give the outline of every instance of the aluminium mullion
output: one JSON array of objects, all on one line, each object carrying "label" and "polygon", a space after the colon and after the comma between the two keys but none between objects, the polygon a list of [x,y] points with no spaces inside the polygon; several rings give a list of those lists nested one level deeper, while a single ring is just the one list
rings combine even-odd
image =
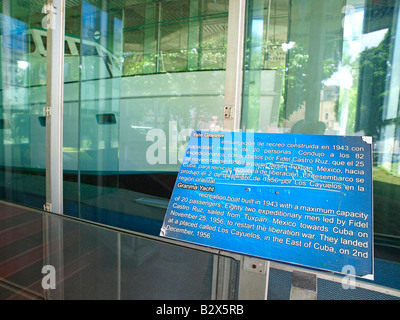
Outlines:
[{"label": "aluminium mullion", "polygon": [[[47,4],[44,8],[47,24],[47,70],[46,103],[46,199],[45,210],[58,214],[63,214],[63,156],[62,152],[63,142],[63,110],[64,60],[65,0],[48,0]],[[64,300],[64,285],[63,222],[52,218],[51,214],[45,214],[45,260],[47,264],[53,267],[56,272],[56,287],[51,290],[46,290],[46,299]]]},{"label": "aluminium mullion", "polygon": [[246,0],[231,0],[229,3],[228,30],[226,69],[225,91],[224,106],[228,109],[230,114],[224,117],[224,122],[223,124],[224,130],[235,131],[240,131],[241,119],[242,97],[243,69],[244,36],[245,30]]},{"label": "aluminium mullion", "polygon": [[46,117],[46,203],[51,205],[47,207],[53,213],[63,214],[63,156],[62,152],[63,140],[63,95],[64,65],[64,41],[65,19],[65,0],[49,0],[47,5],[54,8],[54,12],[48,13],[53,21],[48,25],[47,34],[47,77],[46,100],[46,106],[51,111]]},{"label": "aluminium mullion", "polygon": [[[228,131],[241,131],[242,96],[243,90],[242,91],[244,73],[243,70],[243,65],[245,34],[247,0],[232,0],[229,2],[228,33],[227,55],[226,70],[225,95],[224,110],[225,114],[223,128]],[[266,266],[264,271],[260,273],[257,269],[253,270],[246,266],[249,258],[242,254],[242,262],[239,268],[239,278],[238,299],[258,299],[262,300],[267,299],[269,276],[269,262],[261,259],[254,259],[256,265]],[[226,291],[228,283],[229,277],[224,277],[221,284]],[[226,272],[228,266],[226,263],[223,267]],[[219,284],[214,277],[214,286]]]}]

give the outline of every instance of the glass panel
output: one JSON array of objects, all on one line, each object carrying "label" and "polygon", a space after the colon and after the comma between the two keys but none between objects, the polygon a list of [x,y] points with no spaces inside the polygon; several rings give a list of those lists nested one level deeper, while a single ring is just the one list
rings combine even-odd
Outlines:
[{"label": "glass panel", "polygon": [[148,0],[132,1],[91,1],[66,1],[66,41],[68,45],[65,56],[64,122],[64,213],[158,236],[190,132],[195,129],[218,129],[222,127],[224,99],[226,45],[229,1],[198,0],[170,1],[152,1]]},{"label": "glass panel", "polygon": [[400,195],[399,183],[400,179],[398,162],[399,142],[398,118],[400,81],[400,32],[399,1],[347,0],[324,1],[316,0],[249,0],[248,13],[242,128],[265,132],[342,135],[368,135],[373,137],[374,147],[373,151],[375,259],[376,281],[389,286],[393,285],[393,272],[386,272],[388,266],[382,259],[392,261],[391,267],[398,268],[400,260],[400,213],[397,199]]},{"label": "glass panel", "polygon": [[[224,285],[230,286],[227,299],[235,299],[237,295],[238,262],[230,258],[137,236],[78,221],[64,216],[41,212],[0,202],[0,209],[5,214],[0,217],[0,236],[2,240],[0,247],[0,299],[44,299],[81,300],[90,299],[113,300],[117,299],[128,300],[150,299],[155,300],[209,300],[219,293],[215,291]],[[231,271],[225,279],[216,278],[218,259],[224,259],[231,264]]]},{"label": "glass panel", "polygon": [[27,1],[20,1],[2,0],[0,4],[0,156],[0,198],[10,201],[40,208],[46,203],[45,193],[45,136],[46,132],[42,116],[42,111],[46,104],[46,57],[40,37],[43,32],[41,23],[44,16],[41,12],[43,6]]},{"label": "glass panel", "polygon": [[191,300],[195,299],[208,300],[212,298],[213,273],[213,261],[217,257],[208,253],[174,246],[165,243],[157,242],[126,235],[121,236],[121,280],[121,299],[148,299],[155,300],[164,299],[180,299]]},{"label": "glass panel", "polygon": [[43,227],[44,223],[42,215],[32,211],[27,208],[11,205],[1,201],[0,204],[0,236],[1,240],[0,247],[0,300],[13,299],[36,299],[44,297],[41,285],[41,269],[45,263],[43,254],[44,250],[43,246],[44,232]]}]

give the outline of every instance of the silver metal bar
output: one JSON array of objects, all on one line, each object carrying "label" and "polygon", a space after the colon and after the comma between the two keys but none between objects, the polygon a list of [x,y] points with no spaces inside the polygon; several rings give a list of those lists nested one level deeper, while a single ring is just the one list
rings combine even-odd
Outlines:
[{"label": "silver metal bar", "polygon": [[[2,103],[1,114],[5,115],[6,112],[4,107],[10,103],[9,99],[10,95],[7,93],[13,90],[9,80],[13,77],[10,68],[7,68],[7,64],[3,63],[6,61],[12,61],[11,56],[12,55],[11,51],[2,48],[1,56],[2,60],[2,79],[1,83],[2,87]],[[10,0],[3,0],[2,3],[2,15],[5,17],[11,17]],[[3,157],[2,161],[6,167],[12,167],[13,165],[12,156],[11,152],[4,151]],[[4,170],[4,186],[12,182],[14,177],[12,171],[8,170]],[[10,34],[12,27],[10,23],[4,23],[5,19],[2,19],[2,35],[6,34],[6,33]],[[4,193],[5,199],[13,199],[13,190],[14,186],[11,183],[11,188],[9,187],[5,188]],[[4,144],[4,136],[2,136],[2,141],[0,143]],[[24,99],[24,103],[26,103],[26,99]]]},{"label": "silver metal bar", "polygon": [[[46,96],[46,198],[45,210],[59,214],[63,214],[63,156],[62,152],[63,142],[63,103],[64,65],[65,0],[49,0],[43,8],[42,12],[45,16],[41,25],[47,29],[47,73]],[[46,293],[47,299],[55,299],[60,300],[64,299],[64,286],[63,233],[63,221],[51,218],[51,216],[46,216],[45,219],[46,259],[46,263],[52,266],[56,271],[56,278],[57,284],[55,290],[48,289]]]},{"label": "silver metal bar", "polygon": [[[226,72],[225,92],[224,121],[224,130],[236,131],[240,131],[241,127],[242,94],[243,72],[243,63],[244,41],[245,28],[246,0],[230,0],[229,5],[228,33]],[[244,256],[241,256],[241,265],[239,273],[239,290],[238,299],[266,299],[268,290],[269,262],[259,259],[255,259]],[[226,283],[221,285],[226,287]]]},{"label": "silver metal bar", "polygon": [[46,104],[50,111],[46,119],[46,203],[51,205],[51,211],[59,214],[63,214],[63,168],[62,164],[63,128],[63,106],[64,54],[65,7],[65,0],[49,0],[43,11],[47,18],[47,86],[46,95]]},{"label": "silver metal bar", "polygon": [[228,110],[233,109],[233,112],[224,117],[224,130],[239,131],[240,129],[242,98],[243,61],[244,40],[245,26],[245,16],[246,0],[230,0],[229,5],[228,32],[227,50],[226,69],[225,98],[225,108]]},{"label": "silver metal bar", "polygon": [[121,284],[122,280],[121,273],[121,233],[118,232],[117,235],[117,300],[121,300]]}]

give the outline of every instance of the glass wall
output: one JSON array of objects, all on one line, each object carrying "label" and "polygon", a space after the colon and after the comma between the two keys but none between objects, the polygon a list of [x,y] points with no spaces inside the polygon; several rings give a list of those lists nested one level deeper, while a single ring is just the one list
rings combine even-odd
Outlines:
[{"label": "glass wall", "polygon": [[[222,255],[193,249],[173,244],[101,227],[64,216],[45,212],[40,212],[0,201],[1,216],[0,223],[1,242],[0,247],[0,300],[44,300],[208,300],[223,297],[227,299],[237,299],[238,292],[237,279],[239,268],[238,261]],[[228,273],[225,268],[217,266],[229,262],[231,267]],[[54,274],[54,282],[48,277]]]},{"label": "glass wall", "polygon": [[64,116],[64,213],[132,230],[158,235],[190,132],[195,129],[217,130],[222,128],[224,103],[225,73],[229,1],[198,0],[162,1],[113,1],[90,0],[84,1],[66,1]]},{"label": "glass wall", "polygon": [[[64,214],[123,228],[158,235],[190,132],[194,130],[223,130],[229,6],[229,0],[65,0],[65,30],[63,124]],[[374,137],[374,221],[376,266],[382,269],[377,275],[386,275],[385,270],[397,270],[400,262],[400,233],[398,200],[400,193],[399,143],[400,43],[400,0],[247,0],[241,129],[263,132],[337,135],[366,135]],[[0,199],[40,208],[45,204],[46,119],[43,115],[46,99],[47,44],[46,17],[42,10],[43,2],[0,0]],[[389,279],[378,279],[382,284],[391,285]]]},{"label": "glass wall", "polygon": [[248,7],[244,83],[242,128],[265,132],[337,135],[365,135],[373,137],[373,156],[374,220],[376,268],[381,268],[377,274],[378,280],[387,285],[393,282],[393,272],[388,272],[386,280],[379,279],[388,267],[385,261],[391,261],[390,268],[398,268],[400,260],[400,213],[398,203],[400,192],[398,109],[400,85],[400,32],[399,1],[345,0],[328,1],[312,0],[249,0]]},{"label": "glass wall", "polygon": [[38,4],[31,1],[21,1],[1,0],[0,5],[0,195],[1,199],[26,205],[41,208],[46,201],[45,180],[45,133],[45,119],[42,114],[46,103],[46,54],[41,37],[43,33],[42,22],[45,16],[41,11],[43,4]]}]

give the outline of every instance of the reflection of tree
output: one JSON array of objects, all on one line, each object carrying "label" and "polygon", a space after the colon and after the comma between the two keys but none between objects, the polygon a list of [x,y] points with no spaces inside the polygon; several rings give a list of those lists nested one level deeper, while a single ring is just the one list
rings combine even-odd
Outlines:
[{"label": "reflection of tree", "polygon": [[291,113],[299,109],[305,100],[305,86],[304,86],[306,74],[308,60],[309,56],[303,45],[297,44],[294,48],[290,50],[288,55],[287,78],[287,85],[286,90],[289,92],[293,92],[297,98],[295,101],[295,105],[291,106],[291,111],[286,113],[285,118],[288,119]]},{"label": "reflection of tree", "polygon": [[[180,38],[188,37],[187,28],[183,27],[178,28],[172,35],[168,31],[169,21],[161,21],[161,26],[160,30],[162,37],[154,40],[158,43],[154,48],[154,51],[144,52],[140,50],[133,52],[124,52],[124,75],[133,75],[172,72],[178,72],[202,70],[220,70],[225,69],[225,64],[227,48],[227,14],[223,13],[223,17],[219,19],[207,19],[203,17],[182,17],[182,21],[186,21],[188,27],[192,27],[191,35],[192,41],[181,41]],[[139,42],[139,47],[144,49],[144,42]],[[198,24],[195,20],[202,18],[202,23]],[[214,28],[221,30],[220,32],[212,31]]]},{"label": "reflection of tree", "polygon": [[360,56],[360,75],[357,104],[356,125],[355,127],[356,131],[364,130],[364,134],[379,139],[380,133],[380,129],[382,125],[382,113],[383,109],[386,85],[386,79],[388,72],[388,65],[390,48],[391,30],[389,29],[381,43],[376,47],[364,50]]},{"label": "reflection of tree", "polygon": [[[124,67],[123,69],[124,75],[135,75],[147,73],[183,72],[187,71],[206,70],[220,70],[225,69],[226,51],[226,45],[222,47],[214,47],[210,48],[208,45],[204,45],[203,48],[184,49],[172,52],[168,52],[150,53],[146,54],[142,53],[124,53]],[[198,61],[196,66],[190,65],[189,66],[188,61],[193,58]],[[215,39],[211,39],[206,43],[213,43]],[[143,70],[152,70],[152,72],[146,72]],[[159,69],[157,72],[157,62],[159,65]]]},{"label": "reflection of tree", "polygon": [[[309,66],[309,60],[310,56],[307,47],[300,43],[296,43],[296,45],[289,51],[287,61],[286,85],[285,90],[287,95],[291,95],[286,104],[285,112],[280,112],[280,122],[284,119],[288,120],[292,113],[300,109],[304,104],[308,93],[307,82],[307,78],[310,67],[318,68],[320,66]],[[330,78],[335,71],[337,71],[338,65],[333,59],[327,58],[322,61],[322,80]]]}]

